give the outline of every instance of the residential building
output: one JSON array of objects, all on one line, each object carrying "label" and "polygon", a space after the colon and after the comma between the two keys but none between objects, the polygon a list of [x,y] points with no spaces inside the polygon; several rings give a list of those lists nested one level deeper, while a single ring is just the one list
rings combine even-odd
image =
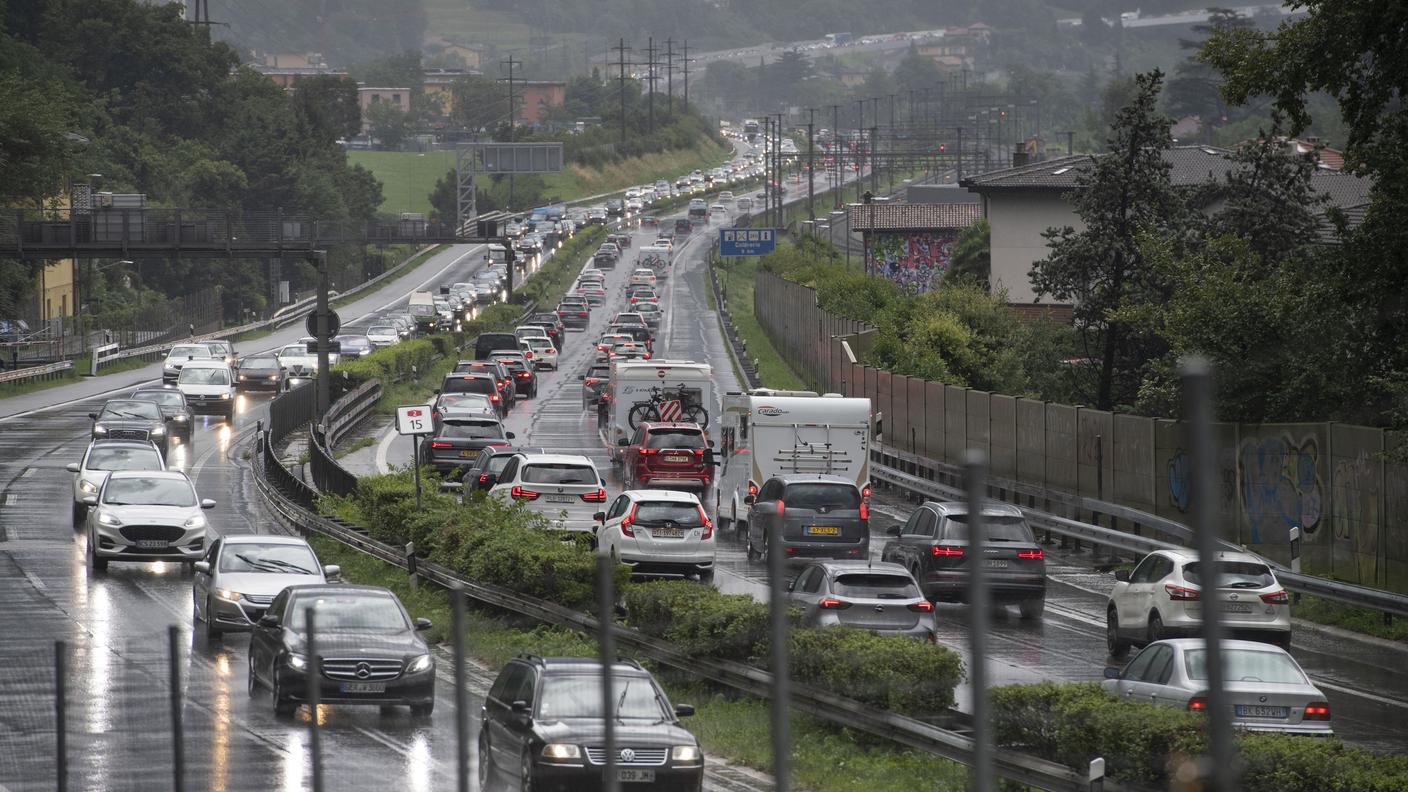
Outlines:
[{"label": "residential building", "polygon": [[296,82],[301,79],[323,75],[330,75],[346,79],[348,74],[345,70],[311,66],[281,66],[277,67],[260,64],[251,64],[251,68],[267,77],[288,91],[292,91]]},{"label": "residential building", "polygon": [[938,288],[950,267],[954,247],[961,231],[982,218],[982,206],[975,203],[934,203],[920,204],[875,202],[867,204],[849,204],[847,208],[849,229],[862,232],[866,272],[889,280],[911,294],[923,294]]},{"label": "residential building", "polygon": [[382,103],[389,103],[404,112],[410,110],[410,102],[411,88],[403,88],[373,87],[359,86],[358,91],[359,106],[362,114],[364,133],[369,129],[369,109],[374,105]]},{"label": "residential building", "polygon": [[566,82],[556,81],[540,81],[526,80],[521,82],[515,81],[516,103],[516,123],[529,125],[540,124],[546,121],[550,110],[563,105],[565,101]]}]

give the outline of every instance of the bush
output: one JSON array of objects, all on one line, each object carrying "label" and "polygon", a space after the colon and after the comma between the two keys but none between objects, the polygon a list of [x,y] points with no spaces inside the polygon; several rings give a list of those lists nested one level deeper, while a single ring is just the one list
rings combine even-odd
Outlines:
[{"label": "bush", "polygon": [[1408,755],[1378,755],[1360,748],[1350,747],[1335,739],[1308,739],[1291,735],[1253,734],[1244,736],[1240,742],[1240,756],[1244,774],[1238,788],[1244,792],[1388,792],[1408,789]]},{"label": "bush", "polygon": [[688,581],[656,581],[629,586],[624,595],[629,623],[647,634],[672,642],[687,653],[746,663],[754,659],[758,649],[767,639],[769,627],[768,605],[754,600],[749,595],[727,595],[711,587]]},{"label": "bush", "polygon": [[954,706],[954,689],[963,677],[963,664],[959,656],[949,649],[902,636],[887,636],[848,627],[828,627],[817,629],[794,629],[791,634],[789,662],[794,678],[894,712],[915,716],[938,713]]}]

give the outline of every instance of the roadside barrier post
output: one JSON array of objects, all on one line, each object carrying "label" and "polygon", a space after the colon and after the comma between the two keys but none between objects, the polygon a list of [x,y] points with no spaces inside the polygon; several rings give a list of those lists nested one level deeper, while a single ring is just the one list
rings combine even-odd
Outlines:
[{"label": "roadside barrier post", "polygon": [[772,746],[774,770],[774,787],[777,792],[788,792],[790,788],[790,672],[784,555],[780,530],[772,530],[765,537],[768,550],[769,586],[769,606],[773,683],[773,693],[771,703]]},{"label": "roadside barrier post", "polygon": [[465,595],[461,586],[457,585],[451,589],[454,671],[453,669],[456,729],[456,792],[469,792],[469,717],[465,686]]},{"label": "roadside barrier post", "polygon": [[970,565],[970,589],[969,596],[971,623],[970,677],[972,692],[973,749],[972,789],[978,792],[987,792],[993,788],[993,750],[989,720],[988,678],[985,665],[990,602],[985,564],[979,562],[985,558],[986,531],[983,513],[986,497],[987,458],[985,452],[970,448],[965,455],[964,468],[967,492],[969,551],[974,560]]},{"label": "roadside barrier post", "polygon": [[1105,765],[1105,760],[1101,757],[1090,760],[1088,772],[1089,792],[1103,792],[1104,787]]},{"label": "roadside barrier post", "polygon": [[613,631],[614,625],[615,597],[612,559],[604,547],[597,552],[598,643],[601,672],[602,709],[604,717],[604,775],[602,789],[606,792],[619,792],[614,706],[613,669],[616,650]]},{"label": "roadside barrier post", "polygon": [[54,668],[55,672],[56,757],[56,787],[59,792],[64,792],[67,788],[66,706],[66,678],[67,646],[65,641],[59,640],[55,642]]},{"label": "roadside barrier post", "polygon": [[[1290,570],[1296,574],[1301,574],[1301,538],[1302,530],[1299,525],[1294,525],[1289,528]],[[1293,592],[1291,601],[1295,605],[1299,605],[1301,596],[1299,592]]]},{"label": "roadside barrier post", "polygon": [[413,589],[418,588],[418,567],[416,555],[415,556],[416,548],[414,542],[407,542],[404,549],[406,560],[406,565],[410,584]]},{"label": "roadside barrier post", "polygon": [[318,652],[316,640],[315,608],[310,607],[305,611],[306,625],[306,688],[305,696],[309,710],[309,736],[312,788],[313,792],[323,792],[323,785],[319,718],[321,661]]},{"label": "roadside barrier post", "polygon": [[173,624],[168,627],[168,667],[170,682],[170,714],[172,734],[173,767],[174,792],[183,792],[185,788],[184,777],[184,752],[180,671],[180,628]]}]

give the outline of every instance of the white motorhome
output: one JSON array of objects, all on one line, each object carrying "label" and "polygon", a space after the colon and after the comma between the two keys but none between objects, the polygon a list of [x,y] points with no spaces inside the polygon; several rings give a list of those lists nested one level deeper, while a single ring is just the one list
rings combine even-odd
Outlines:
[{"label": "white motorhome", "polygon": [[845,476],[866,492],[869,485],[869,453],[872,425],[870,399],[801,391],[760,389],[744,393],[726,393],[718,430],[721,466],[717,471],[714,511],[720,526],[731,525],[736,529],[749,520],[749,506],[743,501],[773,475],[785,474],[827,474]]},{"label": "white motorhome", "polygon": [[603,441],[615,459],[619,452],[618,441],[635,433],[629,419],[631,409],[641,403],[648,403],[655,389],[674,394],[683,385],[686,398],[704,408],[711,421],[718,413],[711,365],[692,361],[661,359],[657,360],[624,360],[611,364],[610,373],[602,404],[605,419],[601,422]]},{"label": "white motorhome", "polygon": [[408,301],[408,313],[413,316],[420,330],[427,332],[432,329],[438,318],[438,314],[434,302],[434,294],[428,291],[418,291],[412,293]]}]

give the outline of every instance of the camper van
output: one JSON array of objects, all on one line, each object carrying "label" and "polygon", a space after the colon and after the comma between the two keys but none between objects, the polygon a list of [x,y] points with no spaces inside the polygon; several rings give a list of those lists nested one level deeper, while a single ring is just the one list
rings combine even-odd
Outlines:
[{"label": "camper van", "polygon": [[428,291],[418,291],[412,293],[408,302],[408,313],[414,317],[419,331],[425,333],[432,332],[439,317],[434,300],[434,295]]},{"label": "camper van", "polygon": [[725,394],[717,432],[722,463],[717,472],[714,512],[721,527],[728,525],[738,529],[749,520],[749,506],[744,502],[770,477],[783,474],[834,474],[855,482],[862,492],[869,492],[869,455],[872,415],[869,399],[801,391],[760,389],[742,393]]},{"label": "camper van", "polygon": [[[666,399],[674,400],[682,385],[687,400],[701,406],[708,417],[699,423],[704,424],[717,415],[718,409],[710,365],[692,361],[663,359],[659,360],[622,360],[611,365],[609,378],[599,409],[600,429],[603,441],[615,460],[620,453],[619,441],[633,437],[634,429],[630,421],[631,409],[640,403],[649,402],[655,388],[667,394]],[[666,415],[662,415],[662,420],[675,420]]]}]

